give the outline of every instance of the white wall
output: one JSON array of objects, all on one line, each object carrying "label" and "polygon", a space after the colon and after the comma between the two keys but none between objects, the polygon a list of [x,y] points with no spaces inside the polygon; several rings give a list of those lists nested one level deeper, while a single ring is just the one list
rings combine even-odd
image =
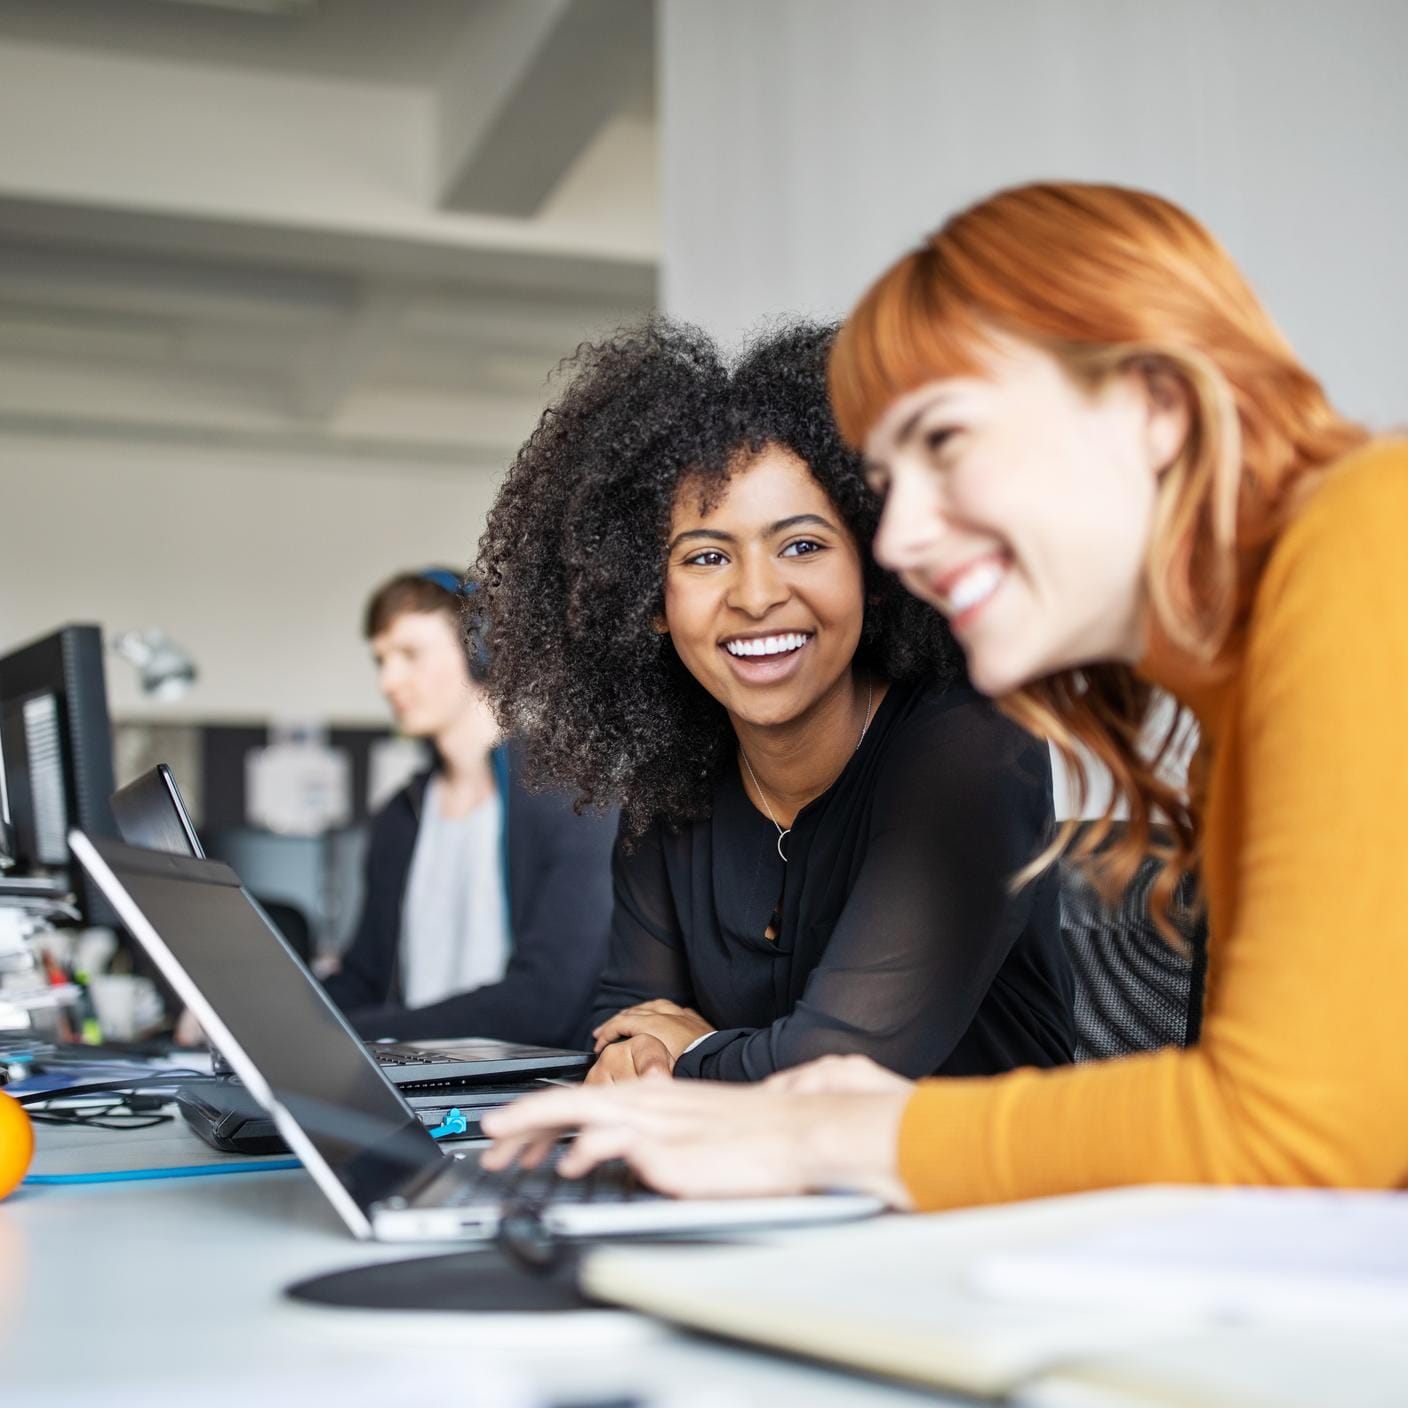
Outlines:
[{"label": "white wall", "polygon": [[1101,179],[1148,186],[1183,203],[1208,223],[1243,266],[1298,350],[1345,411],[1383,425],[1408,420],[1408,259],[1403,258],[1408,216],[1408,6],[1397,0],[902,0],[662,0],[663,306],[729,338],[773,312],[840,315],[887,264],[955,209],[1002,185],[1038,177]]},{"label": "white wall", "polygon": [[[841,317],[879,272],[949,214],[1000,186],[1042,177],[1106,180],[1149,187],[1184,204],[1210,225],[1242,265],[1288,336],[1343,410],[1382,427],[1408,422],[1408,90],[1401,57],[1408,51],[1408,4],[1394,0],[819,0],[661,0],[662,306],[729,341],[778,314]],[[1108,794],[1104,776],[1094,775],[1087,815],[1099,813]],[[1057,815],[1072,809],[1062,770],[1057,766]]]},{"label": "white wall", "polygon": [[60,440],[0,438],[0,649],[72,620],[97,620],[109,629],[159,624],[192,652],[203,672],[195,690],[176,706],[154,706],[141,699],[132,670],[114,658],[107,663],[111,712],[119,718],[172,715],[188,719],[294,718],[358,721],[384,719],[360,632],[362,607],[371,589],[396,569],[471,560],[493,490],[494,472],[483,469],[370,462]]}]

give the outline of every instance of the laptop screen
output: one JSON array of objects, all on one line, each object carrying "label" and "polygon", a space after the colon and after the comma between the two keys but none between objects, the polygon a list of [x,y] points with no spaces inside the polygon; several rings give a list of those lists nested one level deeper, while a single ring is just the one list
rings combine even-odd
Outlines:
[{"label": "laptop screen", "polygon": [[[305,967],[249,901],[233,871],[221,863],[150,852],[99,839],[79,837],[99,855],[93,878],[108,891],[107,868],[121,891],[108,896],[170,980],[190,1000],[178,978],[182,973],[227,1029],[239,1052],[222,1052],[239,1071],[241,1053],[302,1130],[331,1173],[363,1211],[445,1166],[439,1149]],[[123,904],[124,894],[168,951],[152,944]],[[75,842],[75,852],[87,866],[88,848]]]},{"label": "laptop screen", "polygon": [[111,803],[118,829],[124,842],[146,849],[204,858],[205,854],[190,820],[170,769],[164,763],[113,793]]}]

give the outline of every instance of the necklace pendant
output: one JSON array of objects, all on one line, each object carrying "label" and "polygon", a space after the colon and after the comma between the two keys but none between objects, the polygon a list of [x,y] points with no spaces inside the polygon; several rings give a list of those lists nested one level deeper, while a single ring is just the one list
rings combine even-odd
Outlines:
[{"label": "necklace pendant", "polygon": [[791,828],[779,831],[777,842],[777,846],[778,852],[783,862],[787,863],[788,857],[783,844],[790,835]]}]

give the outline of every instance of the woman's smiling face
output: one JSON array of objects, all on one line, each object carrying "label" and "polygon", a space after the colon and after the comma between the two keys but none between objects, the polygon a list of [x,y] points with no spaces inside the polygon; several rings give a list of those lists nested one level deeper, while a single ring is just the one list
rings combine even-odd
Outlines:
[{"label": "woman's smiling face", "polygon": [[868,478],[886,500],[875,548],[877,560],[899,575],[909,590],[943,612],[966,653],[972,682],[989,695],[1001,695],[1058,670],[1105,660],[1137,661],[1143,650],[1143,566],[1153,524],[1158,477],[1181,448],[1187,425],[1186,402],[1177,394],[1163,395],[1139,369],[1116,372],[1094,390],[1079,384],[1051,354],[1029,342],[995,335],[978,375],[936,379],[896,399],[875,425],[865,441]]},{"label": "woman's smiling face", "polygon": [[663,624],[688,671],[737,720],[768,727],[801,718],[848,674],[860,639],[864,608],[864,562],[851,532],[804,462],[788,450],[771,445],[734,471],[720,500],[703,513],[696,485],[685,479],[676,495],[669,530]]}]

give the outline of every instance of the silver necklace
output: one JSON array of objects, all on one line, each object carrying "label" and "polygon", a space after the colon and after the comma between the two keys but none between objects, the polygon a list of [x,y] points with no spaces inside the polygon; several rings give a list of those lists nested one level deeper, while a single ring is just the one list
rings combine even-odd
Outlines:
[{"label": "silver necklace", "polygon": [[[783,862],[787,864],[788,858],[784,846],[786,839],[790,834],[792,827],[784,829],[779,823],[761,786],[740,742],[739,751],[749,775],[769,817],[778,832],[777,843],[778,852]],[[873,698],[873,676],[868,682],[866,711],[859,737],[853,753],[858,752],[868,729]]]}]

